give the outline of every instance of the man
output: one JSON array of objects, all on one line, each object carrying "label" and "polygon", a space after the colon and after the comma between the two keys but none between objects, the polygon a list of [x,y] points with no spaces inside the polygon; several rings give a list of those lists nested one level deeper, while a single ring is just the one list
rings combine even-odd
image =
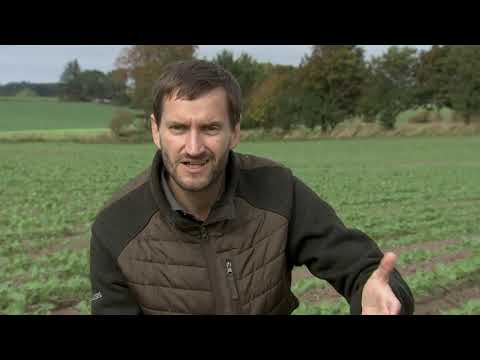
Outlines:
[{"label": "man", "polygon": [[347,229],[330,206],[323,201],[288,169],[272,161],[254,156],[237,154],[233,150],[240,140],[241,90],[232,75],[216,65],[197,60],[174,63],[167,68],[156,86],[151,124],[153,140],[158,149],[151,167],[128,184],[111,199],[99,214],[92,228],[91,251],[92,314],[290,314],[300,304],[291,291],[291,272],[294,266],[306,265],[314,276],[326,280],[350,302],[352,314],[412,314],[414,307],[412,293],[395,268],[395,254],[383,254],[371,239],[359,231]]}]

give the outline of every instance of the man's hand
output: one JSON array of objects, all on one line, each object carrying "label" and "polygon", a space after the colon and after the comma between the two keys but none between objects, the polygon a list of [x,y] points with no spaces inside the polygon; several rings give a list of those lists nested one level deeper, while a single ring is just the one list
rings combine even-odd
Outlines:
[{"label": "man's hand", "polygon": [[401,308],[401,304],[394,294],[389,284],[389,277],[394,268],[396,260],[396,255],[393,253],[386,253],[377,270],[373,272],[371,276],[364,286],[362,294],[362,315],[396,315],[400,314]]}]

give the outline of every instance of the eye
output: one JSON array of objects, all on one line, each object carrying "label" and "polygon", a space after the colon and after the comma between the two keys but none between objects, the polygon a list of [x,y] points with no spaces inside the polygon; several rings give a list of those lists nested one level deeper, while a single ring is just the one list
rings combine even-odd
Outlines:
[{"label": "eye", "polygon": [[205,131],[210,134],[215,134],[219,132],[220,128],[220,126],[216,124],[213,124],[205,127]]},{"label": "eye", "polygon": [[180,132],[186,130],[186,126],[181,124],[173,124],[169,126],[169,129],[175,132]]}]

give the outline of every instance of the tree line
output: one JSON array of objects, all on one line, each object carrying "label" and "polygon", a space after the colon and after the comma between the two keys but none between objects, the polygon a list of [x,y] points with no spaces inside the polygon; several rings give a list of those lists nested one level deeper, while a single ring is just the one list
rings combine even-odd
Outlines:
[{"label": "tree line", "polygon": [[12,82],[4,85],[0,85],[0,96],[30,96],[53,97],[58,97],[60,92],[60,88],[58,83],[41,83],[19,82]]},{"label": "tree line", "polygon": [[82,70],[76,59],[67,63],[61,76],[58,83],[48,83],[40,84],[25,82],[15,82],[9,83],[0,87],[0,96],[37,97],[56,97],[63,101],[88,102],[96,101],[112,103],[118,105],[128,105],[131,101],[128,95],[127,82],[126,74],[122,71],[116,69],[107,73],[97,70]]},{"label": "tree line", "polygon": [[[358,45],[312,45],[310,53],[303,58],[299,66],[274,65],[269,63],[260,63],[244,52],[236,59],[231,51],[224,50],[210,61],[222,65],[236,77],[242,89],[244,97],[243,127],[256,127],[289,129],[299,125],[330,130],[346,119],[359,117],[368,122],[378,122],[387,128],[394,127],[397,116],[404,111],[420,108],[437,111],[447,107],[456,111],[468,124],[480,111],[480,54],[480,45],[433,45],[431,49],[420,51],[416,48],[392,46],[382,55],[367,58],[364,49]],[[178,60],[195,58],[198,47],[194,45],[137,45],[125,48],[116,61],[117,70],[122,72],[131,83],[131,105],[144,110],[147,115],[151,110],[151,90],[157,77],[168,63]]]},{"label": "tree line", "polygon": [[113,103],[119,105],[126,105],[130,103],[130,99],[127,93],[127,80],[125,72],[119,69],[106,73],[96,70],[82,70],[76,59],[66,64],[60,79],[60,99],[67,101],[96,101]]},{"label": "tree line", "polygon": [[[359,117],[367,122],[378,122],[387,128],[394,127],[396,118],[401,112],[422,107],[432,111],[439,111],[446,107],[452,109],[469,124],[480,112],[480,81],[477,75],[480,71],[480,45],[433,45],[431,49],[420,51],[414,48],[393,46],[381,55],[367,58],[364,49],[358,45],[313,45],[309,54],[305,55],[299,66],[286,66],[260,62],[244,52],[236,58],[231,51],[224,50],[209,61],[222,65],[236,77],[242,89],[244,99],[243,110],[243,128],[261,127],[266,128],[280,127],[287,130],[302,125],[313,129],[319,127],[328,131],[347,119]],[[135,45],[123,49],[116,60],[114,70],[108,73],[95,70],[82,70],[77,60],[72,61],[67,64],[58,84],[45,84],[44,89],[38,86],[33,90],[45,93],[47,88],[66,101],[86,101],[103,100],[131,107],[143,111],[146,120],[152,109],[152,90],[155,82],[167,64],[175,61],[197,58],[198,45]],[[9,94],[19,89],[11,84]],[[5,88],[0,86],[0,96]]]}]

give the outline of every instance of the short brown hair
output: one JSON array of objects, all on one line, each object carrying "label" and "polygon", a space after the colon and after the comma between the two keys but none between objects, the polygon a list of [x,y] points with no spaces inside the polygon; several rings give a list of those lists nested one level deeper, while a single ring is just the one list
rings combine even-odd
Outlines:
[{"label": "short brown hair", "polygon": [[242,96],[241,89],[238,83],[231,73],[219,65],[202,60],[190,60],[172,63],[168,65],[154,87],[153,100],[153,112],[158,126],[161,119],[163,107],[163,102],[165,98],[172,97],[175,93],[177,99],[184,99],[193,100],[217,88],[221,87],[226,91],[230,121],[232,129],[239,123],[241,118]]}]

